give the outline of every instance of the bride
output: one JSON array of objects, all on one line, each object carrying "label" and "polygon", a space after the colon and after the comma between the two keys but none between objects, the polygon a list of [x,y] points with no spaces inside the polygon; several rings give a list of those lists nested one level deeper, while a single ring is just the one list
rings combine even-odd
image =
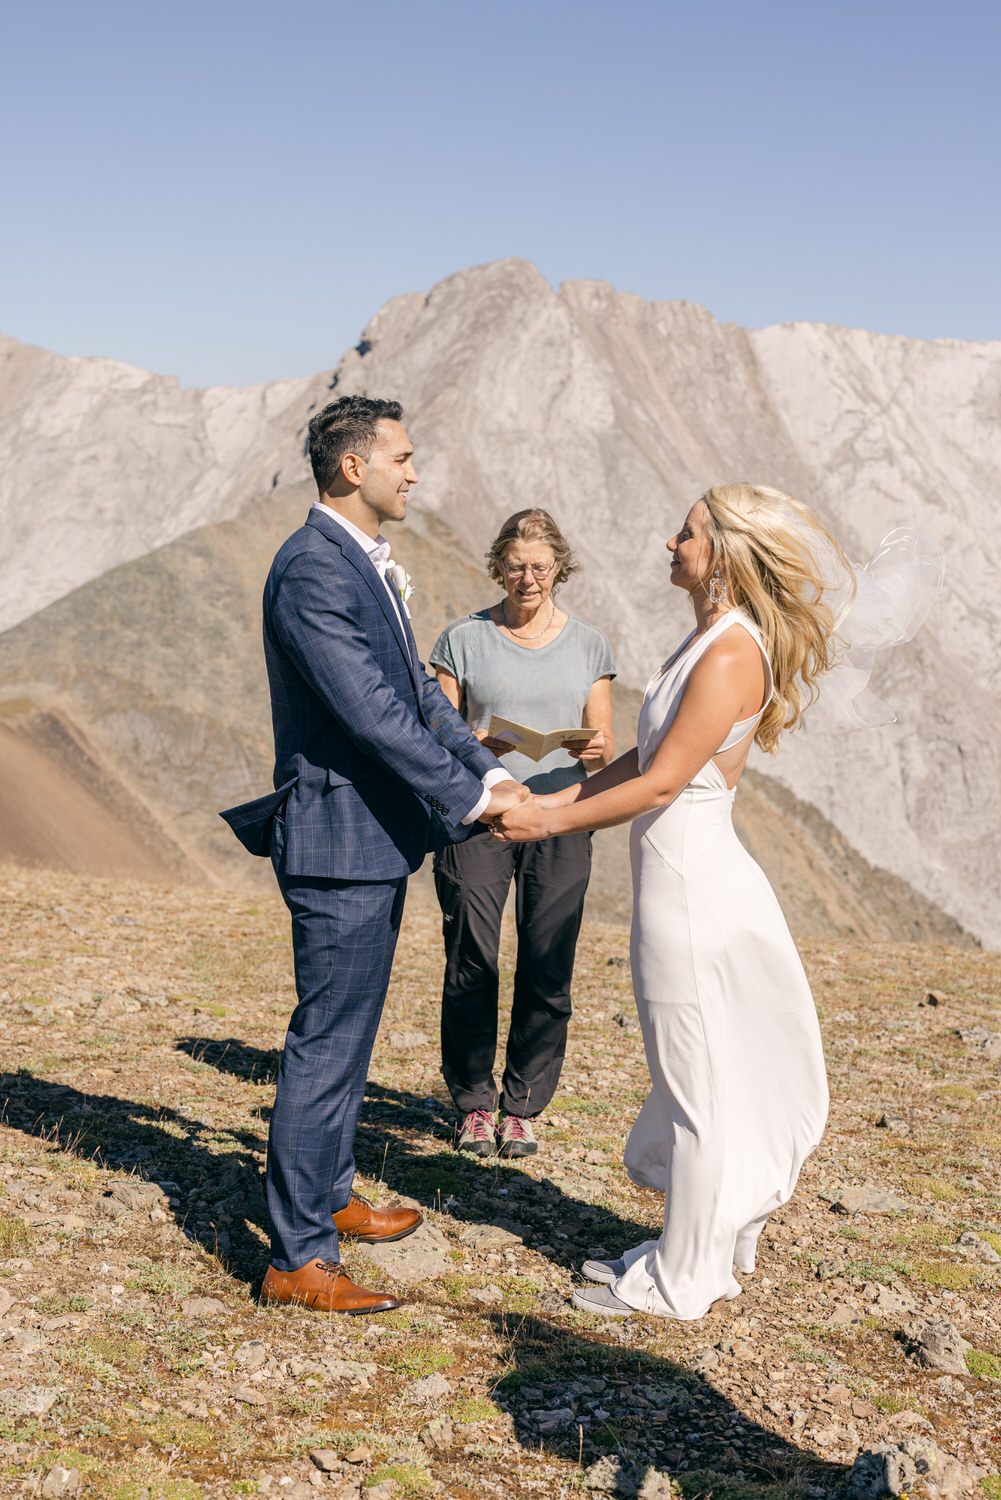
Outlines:
[{"label": "bride", "polygon": [[[756,1244],[768,1215],[792,1195],[803,1163],[824,1133],[828,1098],[820,1031],[805,973],[771,886],[736,837],[731,818],[734,792],[753,742],[772,752],[782,732],[796,727],[836,654],[835,588],[854,590],[851,564],[809,511],[781,491],[741,484],[712,487],[691,509],[680,532],[668,542],[672,583],[690,595],[696,627],[646,687],[635,749],[575,787],[525,802],[499,819],[492,836],[514,841],[632,822],[630,845],[634,894],[631,945],[633,983],[652,1087],[626,1143],[625,1162],[632,1181],[665,1194],[664,1232],[613,1261],[585,1261],[582,1273],[597,1285],[575,1291],[574,1303],[591,1312],[622,1316],[636,1310],[678,1319],[699,1319],[715,1301],[741,1293],[733,1272],[754,1270]],[[840,574],[836,587],[824,574],[831,560]]]}]

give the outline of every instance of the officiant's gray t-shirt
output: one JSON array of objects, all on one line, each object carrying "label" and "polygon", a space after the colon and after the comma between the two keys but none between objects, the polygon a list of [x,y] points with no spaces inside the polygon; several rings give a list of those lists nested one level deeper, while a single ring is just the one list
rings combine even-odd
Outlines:
[{"label": "officiant's gray t-shirt", "polygon": [[[429,664],[441,667],[456,678],[463,690],[465,719],[473,730],[487,729],[494,713],[541,732],[579,727],[587,700],[596,679],[616,676],[611,645],[602,632],[570,616],[555,640],[538,649],[525,649],[506,637],[484,611],[455,620],[441,634],[429,656]],[[502,756],[501,763],[513,778],[528,785],[535,792],[551,792],[586,778],[582,764],[560,748],[537,762],[513,751]]]}]

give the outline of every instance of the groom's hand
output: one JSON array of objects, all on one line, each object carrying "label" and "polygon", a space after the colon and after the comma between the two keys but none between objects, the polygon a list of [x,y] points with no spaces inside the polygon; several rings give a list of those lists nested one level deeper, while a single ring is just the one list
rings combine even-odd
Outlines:
[{"label": "groom's hand", "polygon": [[510,809],[493,823],[490,836],[494,841],[514,842],[535,841],[551,837],[553,832],[550,825],[554,815],[548,806],[542,804],[548,800],[533,798],[522,804]]},{"label": "groom's hand", "polygon": [[479,817],[479,821],[491,822],[502,813],[520,804],[531,796],[529,788],[512,779],[495,783],[490,790],[490,800]]}]

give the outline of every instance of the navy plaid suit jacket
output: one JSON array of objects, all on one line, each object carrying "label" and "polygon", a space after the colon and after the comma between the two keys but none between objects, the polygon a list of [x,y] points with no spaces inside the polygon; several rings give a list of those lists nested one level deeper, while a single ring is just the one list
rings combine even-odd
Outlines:
[{"label": "navy plaid suit jacket", "polygon": [[316,509],[275,556],[264,592],[264,645],[270,686],[276,755],[274,793],[222,814],[242,842],[255,853],[268,854],[271,822],[284,803],[284,871],[285,875],[367,881],[397,879],[417,870],[429,848],[466,836],[461,820],[481,796],[483,775],[500,763],[482,746],[420,663],[409,623],[404,627],[371,560],[347,531]]}]

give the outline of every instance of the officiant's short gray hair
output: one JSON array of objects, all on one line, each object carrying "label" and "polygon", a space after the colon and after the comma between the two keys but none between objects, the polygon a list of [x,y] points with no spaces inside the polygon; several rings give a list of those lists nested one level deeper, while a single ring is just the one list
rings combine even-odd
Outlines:
[{"label": "officiant's short gray hair", "polygon": [[486,554],[487,571],[492,580],[504,584],[504,575],[501,565],[510,546],[517,541],[539,541],[551,549],[558,566],[552,589],[553,593],[580,567],[566,538],[549,512],[541,508],[528,508],[515,513],[504,522]]}]

